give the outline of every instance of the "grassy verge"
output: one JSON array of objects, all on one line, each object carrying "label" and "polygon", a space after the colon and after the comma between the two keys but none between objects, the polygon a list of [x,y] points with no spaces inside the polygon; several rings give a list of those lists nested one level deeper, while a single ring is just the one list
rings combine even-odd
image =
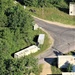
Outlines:
[{"label": "grassy verge", "polygon": [[[49,7],[40,8],[30,7],[32,8],[27,8],[27,10],[32,9],[33,9],[37,12],[30,12],[31,14],[40,18],[48,20],[55,22],[59,22],[64,24],[75,25],[75,16],[70,16],[66,11],[65,13],[64,9],[60,10],[60,9],[55,7],[51,7],[47,8]],[[65,10],[67,10],[66,8]]]},{"label": "grassy verge", "polygon": [[33,54],[35,56],[45,51],[49,48],[52,43],[52,41],[49,36],[48,36],[46,32],[45,32],[40,29],[37,30],[38,33],[35,34],[38,35],[41,33],[41,34],[45,34],[45,38],[44,43],[43,45],[40,45],[40,50],[37,52]]}]

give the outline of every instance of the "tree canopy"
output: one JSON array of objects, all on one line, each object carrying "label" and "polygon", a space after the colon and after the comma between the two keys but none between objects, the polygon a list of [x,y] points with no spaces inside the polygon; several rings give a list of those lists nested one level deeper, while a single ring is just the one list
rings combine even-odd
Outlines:
[{"label": "tree canopy", "polygon": [[18,1],[22,4],[26,6],[31,6],[40,7],[44,7],[42,6],[46,7],[49,7],[50,5],[59,6],[63,7],[64,5],[64,7],[67,6],[68,3],[71,2],[75,2],[75,0],[16,0]]},{"label": "tree canopy", "polygon": [[33,40],[34,36],[33,38],[34,35],[32,35],[33,29],[33,19],[27,11],[25,10],[24,9],[19,3],[15,5],[13,1],[14,0],[0,0],[0,75],[28,75],[26,74],[30,75],[30,73],[34,73],[35,75],[39,75],[40,69],[39,65],[37,63],[37,59],[36,59],[32,56],[27,56],[23,58],[18,59],[14,59],[13,56],[13,54],[21,49],[25,48],[25,47],[29,46],[34,43]]}]

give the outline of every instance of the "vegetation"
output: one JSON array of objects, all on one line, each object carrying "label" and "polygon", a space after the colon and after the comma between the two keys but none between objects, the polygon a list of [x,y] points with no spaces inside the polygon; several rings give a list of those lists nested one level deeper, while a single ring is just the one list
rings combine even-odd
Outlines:
[{"label": "vegetation", "polygon": [[[69,2],[75,2],[74,0],[37,0],[37,1],[35,0],[36,2],[35,6],[33,4],[30,6],[25,4],[23,4],[30,7],[27,7],[29,11],[30,9],[35,10],[35,12],[32,12],[32,11],[30,12],[33,15],[43,19],[49,20],[54,22],[59,22],[64,24],[75,25],[75,16],[71,16],[69,15]],[[31,0],[31,1],[34,1],[34,0]],[[20,0],[17,1],[20,1]],[[24,1],[24,0],[21,1]],[[26,0],[25,0],[26,1]],[[26,3],[26,2],[25,2]],[[33,2],[32,2],[33,3]],[[40,11],[40,12],[39,12]]]},{"label": "vegetation", "polygon": [[[34,38],[34,41],[36,41],[37,42],[37,40],[35,40],[35,38],[37,38],[39,34],[41,33],[41,34],[45,34],[45,40],[44,40],[44,44],[43,45],[39,45],[40,50],[37,52],[33,54],[35,56],[47,50],[46,49],[50,47],[51,44],[52,44],[52,41],[47,34],[39,29],[37,30],[37,32],[34,33],[33,31],[34,34],[35,34],[35,38]],[[37,33],[37,32],[39,32]]]},{"label": "vegetation", "polygon": [[[20,50],[24,48],[33,44],[36,44],[34,38],[35,40],[35,36],[37,36],[40,32],[42,33],[44,33],[40,31],[42,30],[38,30],[34,31],[33,28],[34,23],[33,22],[33,18],[32,18],[27,10],[23,10],[25,9],[18,3],[19,4],[15,4],[14,5],[13,0],[0,0],[0,75],[28,75],[26,74],[30,75],[32,73],[36,74],[34,75],[39,75],[40,71],[41,71],[41,67],[37,64],[37,59],[36,59],[31,55],[18,59],[13,59],[13,54],[19,50]],[[63,19],[63,23],[75,24],[75,22],[72,20],[75,19],[75,17],[71,17],[66,14],[67,13],[61,13],[63,14],[59,15],[61,12],[59,11],[61,7],[61,9],[63,8],[67,8],[68,10],[68,2],[71,1],[75,1],[73,0],[59,0],[61,1],[57,0],[16,0],[18,1],[22,4],[28,6],[29,6],[29,8],[33,6],[36,11],[34,12],[36,13],[32,13],[32,14],[42,17],[42,18],[54,21],[62,22]],[[43,51],[48,47],[49,47],[49,46],[46,41],[48,41],[47,34],[46,37],[45,44],[40,46],[41,50],[34,54],[35,55]],[[52,71],[55,70],[56,73],[56,70],[57,70],[58,73],[61,73],[61,71],[56,69],[55,68],[57,67],[52,67]],[[37,13],[40,12],[37,10],[40,10],[41,13]],[[57,12],[55,15],[56,10]],[[67,19],[65,18],[66,15]],[[59,10],[57,10],[58,7]],[[32,7],[31,9],[33,9]],[[57,14],[58,12],[59,14]],[[63,16],[64,14],[65,16]],[[60,18],[61,16],[61,20]],[[51,12],[52,11],[54,12]]]},{"label": "vegetation", "polygon": [[28,0],[30,1],[26,0],[16,0],[18,1],[22,4],[26,6],[39,7],[49,7],[51,5],[64,7],[63,6],[65,7],[69,2],[75,2],[75,0]]},{"label": "vegetation", "polygon": [[63,54],[66,55],[75,55],[75,49],[74,51],[70,51],[70,52]]},{"label": "vegetation", "polygon": [[34,31],[33,28],[33,19],[26,10],[25,12],[23,8],[20,4],[15,4],[14,5],[12,0],[0,0],[0,75],[28,75],[26,74],[30,75],[32,73],[36,74],[34,75],[39,75],[39,74],[41,70],[41,68],[39,64],[38,66],[37,59],[35,59],[32,55],[26,56],[23,58],[17,59],[13,58],[13,54],[19,50],[24,48],[33,44],[35,44],[35,40],[34,42],[33,40],[36,32],[37,34],[37,31]]},{"label": "vegetation", "polygon": [[51,69],[52,73],[53,74],[57,75],[55,74],[61,74],[61,70],[59,69],[57,63],[58,65],[58,62],[56,58],[55,58],[51,65]]},{"label": "vegetation", "polygon": [[31,75],[29,74],[34,73],[35,75],[39,75],[39,74],[41,70],[41,69],[37,63],[37,60],[32,56],[26,56],[26,57],[19,59],[3,59],[3,57],[0,57],[0,75]]},{"label": "vegetation", "polygon": [[52,74],[58,75],[56,74],[60,75],[59,74],[61,75],[61,70],[55,66],[52,66],[51,64],[51,68]]},{"label": "vegetation", "polygon": [[[68,64],[67,68],[60,68],[62,69],[58,68],[58,63],[57,58],[55,58],[51,65],[51,68],[52,74],[61,74],[61,72],[71,72],[72,70],[73,65],[69,63]],[[74,51],[69,52],[71,53],[65,54],[63,55],[74,55],[75,53]]]},{"label": "vegetation", "polygon": [[48,38],[46,33],[45,33],[39,29],[35,31],[33,29],[34,22],[33,18],[32,18],[27,10],[24,10],[24,9],[19,3],[15,4],[14,3],[12,0],[0,0],[0,75],[28,75],[26,74],[30,75],[32,73],[36,75],[40,75],[38,74],[40,73],[42,68],[41,67],[37,62],[38,60],[33,57],[35,56],[32,56],[32,54],[28,56],[22,57],[24,58],[17,59],[13,58],[14,53],[22,49],[31,45],[36,44],[37,40],[36,40],[37,38],[36,37],[41,33],[42,33],[46,34],[46,38],[44,39],[46,39],[45,44],[40,47],[42,49],[33,55],[36,55],[43,51],[48,47],[49,47],[50,43],[48,46],[47,44],[48,42],[46,41],[49,41],[49,38]]},{"label": "vegetation", "polygon": [[72,72],[72,69],[73,65],[72,64],[68,64],[67,69],[68,72]]},{"label": "vegetation", "polygon": [[[58,8],[51,6],[52,7],[48,7],[40,8],[32,7],[28,8],[28,10],[31,9],[35,10],[37,12],[32,13],[34,12],[30,12],[31,14],[40,18],[51,21],[55,22],[59,22],[64,24],[75,25],[75,16],[71,16],[67,13],[69,12],[68,8]],[[40,14],[39,12],[40,10]]]},{"label": "vegetation", "polygon": [[[33,39],[33,35],[30,34],[34,31],[32,30],[33,28],[33,21],[32,17],[28,14],[28,12],[23,10],[23,9],[20,5],[16,5],[12,4],[12,6],[7,8],[4,10],[2,8],[2,11],[4,12],[0,13],[4,15],[4,18],[0,19],[1,20],[0,27],[0,47],[1,45],[0,49],[1,53],[8,54],[6,57],[6,58],[10,58],[10,56],[7,56],[11,53],[13,53],[21,49],[34,43],[32,39]],[[5,17],[6,20],[4,20]]]}]

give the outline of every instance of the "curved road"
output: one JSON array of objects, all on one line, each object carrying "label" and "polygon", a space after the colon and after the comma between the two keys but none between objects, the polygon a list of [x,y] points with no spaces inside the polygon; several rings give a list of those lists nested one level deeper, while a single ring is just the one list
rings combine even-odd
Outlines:
[{"label": "curved road", "polygon": [[39,62],[40,63],[44,63],[44,59],[47,58],[49,58],[55,56],[63,54],[61,53],[66,53],[67,52],[75,49],[75,29],[73,28],[67,28],[56,25],[53,25],[51,24],[38,19],[34,18],[35,22],[41,27],[45,29],[52,37],[54,40],[54,46],[53,44],[52,48],[48,49],[47,51],[43,53],[38,56]]}]

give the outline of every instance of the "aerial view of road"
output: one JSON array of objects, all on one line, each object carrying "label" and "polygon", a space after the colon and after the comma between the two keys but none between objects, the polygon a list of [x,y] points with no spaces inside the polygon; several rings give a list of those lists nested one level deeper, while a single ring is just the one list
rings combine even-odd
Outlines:
[{"label": "aerial view of road", "polygon": [[41,27],[45,29],[52,37],[54,39],[54,43],[52,47],[43,53],[38,56],[39,62],[39,63],[43,63],[44,58],[47,58],[55,56],[60,55],[67,52],[75,49],[75,29],[73,28],[67,28],[56,25],[51,24],[43,21],[35,18],[35,22]]}]

